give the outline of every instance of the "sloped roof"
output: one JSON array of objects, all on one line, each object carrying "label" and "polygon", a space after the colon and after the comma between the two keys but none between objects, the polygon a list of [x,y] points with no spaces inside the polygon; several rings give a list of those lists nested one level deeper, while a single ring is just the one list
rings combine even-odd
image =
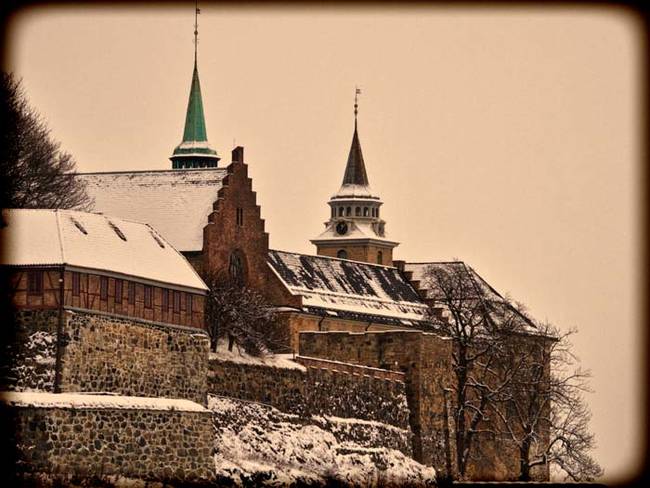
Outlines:
[{"label": "sloped roof", "polygon": [[4,219],[7,225],[0,230],[0,241],[4,244],[0,264],[17,266],[40,265],[62,265],[137,277],[145,280],[199,290],[207,290],[206,286],[186,259],[160,234],[149,225],[104,215],[67,210],[21,209],[2,210]]},{"label": "sloped roof", "polygon": [[201,251],[203,246],[203,229],[212,210],[212,205],[217,199],[217,194],[228,171],[224,168],[205,168],[203,169],[187,169],[79,174],[78,177],[87,183],[87,192],[95,200],[94,211],[150,224],[167,238],[175,248],[181,251]]},{"label": "sloped roof", "polygon": [[269,265],[292,294],[301,295],[303,305],[307,310],[363,320],[410,325],[423,319],[426,308],[409,282],[405,280],[396,268],[320,256],[313,256],[281,251],[271,250],[269,254]]},{"label": "sloped roof", "polygon": [[[536,331],[537,328],[530,319],[511,307],[508,301],[479,275],[475,270],[465,263],[460,261],[447,262],[405,263],[404,271],[412,273],[411,280],[419,282],[418,288],[424,299],[431,300],[439,299],[439,293],[427,276],[428,270],[438,270],[466,277],[470,286],[464,291],[466,299],[480,299],[490,302],[493,306],[492,318],[497,324],[500,320],[497,316],[503,316],[506,310],[509,314],[516,313],[521,319],[521,324],[526,331]],[[437,306],[444,308],[444,304],[438,302]]]}]

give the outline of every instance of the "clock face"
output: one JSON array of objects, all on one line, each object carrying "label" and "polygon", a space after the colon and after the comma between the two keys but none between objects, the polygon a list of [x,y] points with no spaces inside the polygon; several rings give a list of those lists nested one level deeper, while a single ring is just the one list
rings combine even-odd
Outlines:
[{"label": "clock face", "polygon": [[338,222],[336,226],[336,231],[339,235],[343,235],[347,233],[348,229],[348,226],[346,222],[342,221],[340,222]]}]

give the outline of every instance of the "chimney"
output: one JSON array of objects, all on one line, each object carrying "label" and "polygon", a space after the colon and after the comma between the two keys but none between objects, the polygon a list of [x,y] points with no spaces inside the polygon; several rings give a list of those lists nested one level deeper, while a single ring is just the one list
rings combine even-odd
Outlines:
[{"label": "chimney", "polygon": [[232,162],[235,163],[244,163],[244,148],[241,146],[236,146],[232,151]]}]

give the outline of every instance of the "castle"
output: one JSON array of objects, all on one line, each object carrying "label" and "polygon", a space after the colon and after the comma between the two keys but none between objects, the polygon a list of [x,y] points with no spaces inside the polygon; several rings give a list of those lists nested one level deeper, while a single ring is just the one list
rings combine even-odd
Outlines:
[{"label": "castle", "polygon": [[[10,211],[6,232],[18,233],[44,225],[49,231],[34,248],[57,247],[53,239],[59,235],[61,255],[55,260],[22,256],[3,260],[14,281],[12,296],[24,337],[16,341],[25,347],[39,327],[57,339],[49,345],[54,367],[31,367],[32,374],[21,377],[17,389],[36,388],[51,392],[112,392],[130,397],[183,399],[198,406],[185,405],[185,411],[197,417],[187,426],[199,447],[189,457],[176,451],[167,454],[188,460],[181,469],[184,477],[205,477],[208,460],[204,408],[208,393],[261,402],[289,412],[327,413],[382,422],[402,429],[411,438],[404,450],[417,461],[453,475],[454,445],[448,388],[453,379],[453,340],[431,333],[427,323],[431,308],[442,318],[446,312],[437,301],[426,278],[427,270],[456,268],[469,277],[477,293],[498,304],[506,301],[465,263],[411,263],[394,258],[397,242],[389,238],[381,214],[382,200],[370,186],[358,130],[356,97],[352,140],[341,187],[327,202],[331,210],[323,232],[312,240],[316,256],[271,249],[241,147],[234,148],[229,165],[220,164],[221,158],[208,142],[196,55],[182,140],[173,151],[169,170],[91,173],[79,174],[94,202],[94,214],[57,211]],[[198,275],[225,273],[263,294],[275,309],[286,338],[278,352],[293,352],[306,373],[234,369],[233,364],[208,357],[203,313],[206,287]],[[487,436],[482,439],[484,457],[472,460],[467,472],[471,479],[516,479],[518,466],[516,450],[506,439]],[[337,404],[320,390],[326,385],[347,399],[348,405]],[[70,464],[45,456],[29,461],[40,466]],[[23,427],[36,416],[53,415],[31,410],[17,421]],[[156,428],[146,445],[158,445],[164,435],[179,436],[177,432],[159,434]],[[373,393],[360,400],[348,394],[361,387]],[[536,470],[536,479],[548,479],[548,465]],[[181,415],[172,407],[164,407],[156,415]],[[29,246],[30,238],[21,233],[18,246]],[[406,408],[396,406],[398,395],[405,397]],[[20,398],[13,404],[34,407]]]}]

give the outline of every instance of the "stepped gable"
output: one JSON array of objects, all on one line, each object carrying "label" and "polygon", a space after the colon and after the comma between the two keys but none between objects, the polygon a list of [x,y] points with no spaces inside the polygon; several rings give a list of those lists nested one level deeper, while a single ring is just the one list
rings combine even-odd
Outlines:
[{"label": "stepped gable", "polygon": [[291,294],[301,296],[303,310],[315,314],[398,325],[412,326],[423,320],[426,312],[426,307],[415,290],[396,268],[328,257],[306,255],[274,250],[269,250],[269,263],[271,268]]},{"label": "stepped gable", "polygon": [[0,260],[0,265],[20,267],[31,266],[43,267],[64,266],[93,272],[99,270],[115,274],[139,277],[156,283],[184,287],[203,294],[207,288],[186,259],[160,234],[149,225],[110,216],[70,210],[20,209],[3,210],[3,218],[7,225],[0,230],[0,238],[5,245]]},{"label": "stepped gable", "polygon": [[149,223],[160,232],[181,252],[201,251],[203,247],[203,229],[207,223],[207,217],[212,211],[227,172],[227,168],[204,168],[200,169],[186,169],[93,173],[79,174],[77,177],[87,184],[87,192],[95,200],[94,211]]},{"label": "stepped gable", "polygon": [[441,303],[436,303],[438,295],[426,275],[428,269],[436,269],[456,273],[465,273],[472,286],[467,294],[467,299],[480,299],[489,301],[493,307],[492,318],[497,324],[505,314],[515,313],[519,318],[524,331],[534,333],[538,330],[533,322],[527,317],[512,308],[500,293],[498,292],[471,267],[462,261],[452,261],[450,262],[436,262],[404,263],[404,274],[416,289],[424,301],[445,313],[445,308]]}]

